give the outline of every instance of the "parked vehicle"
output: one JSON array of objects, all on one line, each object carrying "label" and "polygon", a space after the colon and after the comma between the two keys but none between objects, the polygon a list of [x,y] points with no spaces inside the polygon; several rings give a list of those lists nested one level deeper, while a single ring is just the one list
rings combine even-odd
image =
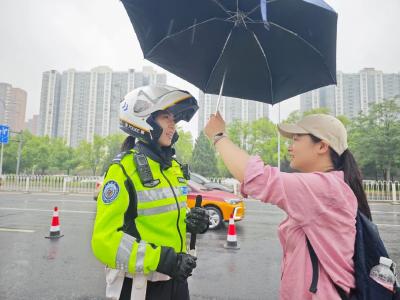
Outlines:
[{"label": "parked vehicle", "polygon": [[206,208],[209,214],[210,218],[210,229],[217,229],[222,225],[224,221],[227,222],[233,213],[235,221],[239,221],[243,220],[245,213],[245,207],[243,199],[232,193],[227,192],[219,190],[213,189],[208,188],[203,185],[197,183],[192,180],[188,182],[189,187],[189,191],[187,203],[189,209],[195,206],[195,200],[197,195],[201,195],[203,199],[202,202],[202,207]]},{"label": "parked vehicle", "polygon": [[224,185],[219,183],[213,182],[210,180],[199,174],[190,172],[190,179],[195,182],[204,186],[209,189],[214,189],[224,191],[229,193],[233,193],[234,191],[232,187],[228,187]]}]

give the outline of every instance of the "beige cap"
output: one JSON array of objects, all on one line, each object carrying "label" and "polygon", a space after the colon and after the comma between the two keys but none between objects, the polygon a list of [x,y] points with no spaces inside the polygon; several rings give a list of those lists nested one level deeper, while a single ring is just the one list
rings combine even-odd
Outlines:
[{"label": "beige cap", "polygon": [[313,114],[305,117],[296,124],[279,124],[278,129],[282,136],[290,138],[297,134],[310,134],[326,142],[334,151],[340,155],[348,148],[347,139],[347,132],[344,126],[341,121],[334,117],[329,115],[323,114]]}]

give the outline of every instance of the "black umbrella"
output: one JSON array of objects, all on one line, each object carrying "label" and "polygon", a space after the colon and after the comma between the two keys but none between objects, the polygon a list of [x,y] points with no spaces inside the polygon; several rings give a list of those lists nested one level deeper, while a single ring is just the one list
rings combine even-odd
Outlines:
[{"label": "black umbrella", "polygon": [[225,82],[222,95],[248,99],[274,104],[291,97],[320,87],[336,83],[336,45],[337,13],[322,0],[219,0],[122,0],[132,23],[146,59],[192,83],[206,93],[218,94],[224,78]]}]

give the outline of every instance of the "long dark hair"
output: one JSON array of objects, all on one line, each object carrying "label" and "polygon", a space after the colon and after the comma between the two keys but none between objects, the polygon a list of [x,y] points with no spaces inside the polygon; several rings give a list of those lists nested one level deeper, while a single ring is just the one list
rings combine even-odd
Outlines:
[{"label": "long dark hair", "polygon": [[[353,155],[349,149],[345,150],[343,154],[339,156],[332,148],[328,148],[330,149],[330,156],[335,170],[339,170],[344,172],[344,180],[350,187],[353,191],[357,199],[358,203],[358,209],[370,220],[372,220],[371,210],[370,209],[364,189],[363,189],[361,172],[355,159]],[[310,135],[313,142],[316,143],[320,142],[322,140],[312,135]]]},{"label": "long dark hair", "polygon": [[134,137],[129,135],[129,137],[128,135],[122,144],[121,147],[121,152],[129,151],[130,150],[134,148],[135,144],[135,139]]}]

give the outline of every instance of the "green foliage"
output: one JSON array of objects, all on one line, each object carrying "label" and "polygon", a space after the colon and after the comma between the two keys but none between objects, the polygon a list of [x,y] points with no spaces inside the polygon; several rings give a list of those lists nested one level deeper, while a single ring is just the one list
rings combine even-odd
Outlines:
[{"label": "green foliage", "polygon": [[16,171],[17,157],[18,146],[18,142],[12,140],[15,139],[12,137],[8,144],[3,145],[3,172],[4,174],[9,173],[15,173]]},{"label": "green foliage", "polygon": [[178,161],[182,163],[188,163],[190,162],[192,158],[193,148],[193,138],[191,132],[188,131],[186,132],[179,128],[178,129],[179,139],[175,145],[176,155]]},{"label": "green foliage", "polygon": [[298,110],[291,112],[285,121],[283,122],[286,123],[296,123],[300,121],[303,117],[313,114],[329,114],[330,112],[331,111],[327,108],[316,108],[318,109],[313,109],[302,113]]},{"label": "green foliage", "polygon": [[91,171],[91,175],[98,175],[98,172],[104,162],[104,159],[106,156],[107,151],[105,143],[105,139],[99,136],[95,135],[94,138],[93,143],[89,143],[86,141],[81,142],[76,150],[76,155],[79,157],[80,161],[79,165],[81,169],[88,169]]},{"label": "green foliage", "polygon": [[[105,138],[94,136],[94,143],[81,142],[79,146],[75,149],[66,145],[64,141],[60,138],[52,139],[48,137],[34,136],[30,132],[26,131],[21,134],[23,141],[21,151],[20,174],[84,174],[101,175],[108,166],[111,161],[120,151],[121,145],[125,137],[121,134],[111,135]],[[16,173],[16,168],[20,135],[13,135],[9,144],[4,145],[3,173]]]},{"label": "green foliage", "polygon": [[50,143],[50,138],[46,136],[44,137],[39,137],[30,135],[25,137],[23,145],[20,170],[25,170],[26,172],[44,174],[50,168],[51,158],[50,154],[51,150]]},{"label": "green foliage", "polygon": [[358,162],[363,169],[364,173],[374,177],[382,177],[387,180],[391,180],[393,171],[397,172],[400,167],[400,106],[395,100],[387,100],[372,107],[368,115],[361,115],[351,123],[349,133],[349,142],[350,148],[353,152]]},{"label": "green foliage", "polygon": [[101,159],[101,172],[103,175],[108,168],[111,162],[115,157],[117,155],[121,152],[121,146],[126,137],[126,135],[122,134],[115,134],[109,136],[102,139],[102,144],[104,148],[105,152],[104,151],[103,156]]},{"label": "green foliage", "polygon": [[219,175],[217,164],[217,160],[215,151],[208,139],[203,132],[202,132],[197,139],[195,145],[193,152],[192,159],[190,167],[193,172],[198,173],[206,177],[215,177]]},{"label": "green foliage", "polygon": [[[250,155],[260,155],[262,159],[272,165],[277,165],[278,159],[278,134],[276,125],[267,119],[263,118],[250,123],[236,121],[229,125],[227,131],[230,138],[233,142],[243,149],[245,149]],[[283,142],[281,142],[281,158],[285,157],[287,150],[287,145]]]}]

